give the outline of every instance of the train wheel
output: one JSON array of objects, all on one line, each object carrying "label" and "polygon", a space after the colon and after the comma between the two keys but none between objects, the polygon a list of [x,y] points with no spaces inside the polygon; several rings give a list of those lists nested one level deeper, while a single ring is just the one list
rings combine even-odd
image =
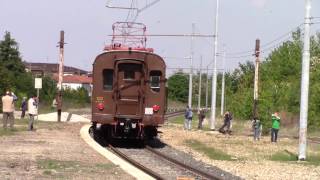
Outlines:
[{"label": "train wheel", "polygon": [[95,130],[96,131],[94,126],[92,125],[89,129],[89,134],[91,137],[92,138],[95,140],[97,140],[96,134]]},{"label": "train wheel", "polygon": [[145,139],[146,137],[149,141],[150,140],[154,139],[157,135],[157,129],[154,127],[146,127],[145,130]]},{"label": "train wheel", "polygon": [[112,126],[108,125],[107,124],[104,128],[105,137],[107,142],[107,143],[112,144],[114,143],[114,139],[112,130],[113,130]]}]

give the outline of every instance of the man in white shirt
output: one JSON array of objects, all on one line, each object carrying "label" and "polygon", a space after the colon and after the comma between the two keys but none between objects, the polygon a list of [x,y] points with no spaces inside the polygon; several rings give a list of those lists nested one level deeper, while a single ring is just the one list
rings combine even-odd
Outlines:
[{"label": "man in white shirt", "polygon": [[28,113],[30,118],[29,123],[28,130],[30,131],[34,130],[33,129],[34,116],[36,116],[38,114],[37,109],[38,104],[37,103],[37,98],[36,96],[32,96],[28,101]]},{"label": "man in white shirt", "polygon": [[9,120],[11,130],[13,130],[14,122],[14,114],[13,116],[14,110],[14,99],[11,95],[10,91],[7,91],[5,96],[2,97],[2,101],[3,119],[3,128],[6,129],[7,129],[7,124]]}]

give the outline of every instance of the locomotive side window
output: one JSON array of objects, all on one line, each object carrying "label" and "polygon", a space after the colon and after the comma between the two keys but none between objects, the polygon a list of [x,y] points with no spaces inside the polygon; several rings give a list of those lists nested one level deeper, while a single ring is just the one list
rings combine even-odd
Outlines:
[{"label": "locomotive side window", "polygon": [[113,70],[111,69],[104,69],[103,72],[103,89],[109,91],[111,91],[113,88]]},{"label": "locomotive side window", "polygon": [[161,75],[161,71],[151,71],[149,77],[150,75],[150,86],[151,90],[155,91],[156,92],[160,92],[160,83]]}]

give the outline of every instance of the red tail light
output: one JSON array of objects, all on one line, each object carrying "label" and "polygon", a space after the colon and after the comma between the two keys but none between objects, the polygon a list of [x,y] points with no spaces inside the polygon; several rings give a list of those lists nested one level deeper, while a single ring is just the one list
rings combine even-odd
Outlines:
[{"label": "red tail light", "polygon": [[158,105],[153,105],[153,107],[152,107],[154,112],[156,112],[160,110],[160,106]]},{"label": "red tail light", "polygon": [[103,103],[99,103],[98,102],[97,107],[99,110],[103,110],[104,108],[104,104]]}]

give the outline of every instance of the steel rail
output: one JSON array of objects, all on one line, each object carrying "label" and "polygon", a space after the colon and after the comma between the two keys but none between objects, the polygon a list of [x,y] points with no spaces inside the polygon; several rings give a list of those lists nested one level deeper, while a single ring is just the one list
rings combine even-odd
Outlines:
[{"label": "steel rail", "polygon": [[164,178],[157,173],[146,167],[129,157],[111,145],[109,143],[108,147],[115,153],[119,156],[127,161],[136,167],[145,172],[154,178],[158,180],[162,180],[166,179]]},{"label": "steel rail", "polygon": [[156,150],[155,150],[151,147],[150,146],[146,146],[146,149],[152,153],[166,160],[183,168],[199,175],[208,179],[213,180],[218,180],[222,179],[218,177],[207,173],[203,171],[196,169],[181,162],[180,162],[177,160],[167,156],[164,154]]},{"label": "steel rail", "polygon": [[181,111],[176,111],[168,113],[165,114],[165,118],[169,118],[181,115],[183,115],[185,111],[183,110]]}]

